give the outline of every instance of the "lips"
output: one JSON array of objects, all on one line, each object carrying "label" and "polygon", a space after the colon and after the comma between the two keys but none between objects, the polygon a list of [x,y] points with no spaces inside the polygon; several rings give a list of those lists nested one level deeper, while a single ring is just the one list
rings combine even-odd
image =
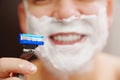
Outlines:
[{"label": "lips", "polygon": [[62,45],[69,45],[77,43],[81,41],[85,38],[85,35],[77,33],[69,32],[71,33],[59,33],[50,35],[50,37],[49,37],[51,41],[55,44]]}]

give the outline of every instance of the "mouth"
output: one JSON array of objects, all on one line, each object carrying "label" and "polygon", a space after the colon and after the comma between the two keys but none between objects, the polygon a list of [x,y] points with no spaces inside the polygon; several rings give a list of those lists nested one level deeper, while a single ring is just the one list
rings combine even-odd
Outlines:
[{"label": "mouth", "polygon": [[69,32],[71,33],[61,33],[53,34],[49,36],[50,40],[55,44],[60,45],[69,45],[74,44],[80,42],[81,42],[85,39],[86,35],[77,33]]}]

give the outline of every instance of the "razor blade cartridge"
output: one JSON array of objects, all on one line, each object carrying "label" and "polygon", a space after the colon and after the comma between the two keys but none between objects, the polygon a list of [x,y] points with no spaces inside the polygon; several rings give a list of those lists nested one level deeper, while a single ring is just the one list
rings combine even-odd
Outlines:
[{"label": "razor blade cartridge", "polygon": [[39,35],[27,34],[19,34],[19,43],[25,45],[44,45],[44,40],[43,42],[44,36]]}]

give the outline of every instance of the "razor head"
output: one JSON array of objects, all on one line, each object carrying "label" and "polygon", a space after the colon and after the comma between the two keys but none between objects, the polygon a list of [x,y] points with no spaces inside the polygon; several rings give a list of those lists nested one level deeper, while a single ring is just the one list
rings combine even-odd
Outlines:
[{"label": "razor head", "polygon": [[44,36],[39,35],[27,34],[19,34],[19,43],[25,45],[44,45],[44,40],[43,42]]},{"label": "razor head", "polygon": [[44,45],[43,37],[44,39],[44,37],[40,35],[26,34],[19,34],[19,43],[22,44],[23,48],[23,53],[20,57],[20,58],[28,60],[29,59],[33,56],[35,52],[35,48],[37,48],[40,44],[41,46]]}]

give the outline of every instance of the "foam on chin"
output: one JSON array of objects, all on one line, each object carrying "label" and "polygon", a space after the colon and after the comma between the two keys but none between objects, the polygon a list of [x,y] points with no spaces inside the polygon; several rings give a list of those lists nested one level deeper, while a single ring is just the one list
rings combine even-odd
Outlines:
[{"label": "foam on chin", "polygon": [[[94,15],[84,15],[79,18],[77,17],[71,16],[70,18],[62,20],[62,21],[57,20],[54,18],[46,16],[44,16],[39,19],[30,14],[27,17],[27,32],[29,33],[41,35],[45,36],[45,45],[41,47],[40,45],[36,50],[36,55],[43,61],[46,68],[55,74],[60,72],[63,73],[71,73],[80,70],[80,68],[84,66],[87,62],[91,60],[97,51],[100,51],[103,47],[106,41],[108,36],[108,33],[107,26],[108,28],[107,21],[105,13],[106,15],[106,9],[104,9],[102,8],[98,16]],[[87,39],[83,42],[81,43],[77,43],[73,45],[62,45],[64,46],[59,45],[55,45],[51,43],[48,37],[50,35],[54,33],[58,33],[61,32],[75,32],[88,35]]]}]

